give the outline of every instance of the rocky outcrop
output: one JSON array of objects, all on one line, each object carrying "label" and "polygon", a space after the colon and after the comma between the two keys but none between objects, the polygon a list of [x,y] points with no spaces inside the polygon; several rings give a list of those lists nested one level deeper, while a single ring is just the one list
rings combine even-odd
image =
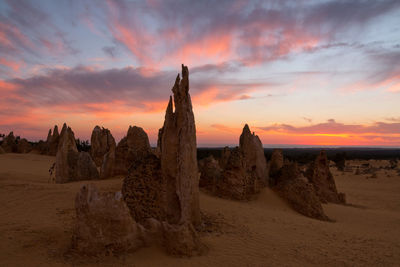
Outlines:
[{"label": "rocky outcrop", "polygon": [[123,200],[121,192],[113,193],[99,193],[97,188],[92,184],[82,186],[75,199],[76,221],[74,228],[72,247],[78,252],[89,255],[104,254],[115,254],[128,251],[133,251],[144,245],[143,234],[141,228],[133,219],[130,215],[129,210]]},{"label": "rocky outcrop", "polygon": [[146,133],[142,128],[135,126],[132,127],[130,126],[127,133],[127,136],[122,139],[121,140],[116,148],[115,154],[115,158],[114,175],[121,175],[127,174],[130,167],[132,163],[136,159],[141,157],[145,157],[149,154],[152,153],[148,137]]},{"label": "rocky outcrop", "polygon": [[218,182],[221,178],[222,172],[222,170],[217,160],[216,161],[212,155],[210,155],[210,156],[199,161],[198,164],[199,169],[200,173],[200,179],[199,186],[208,190],[212,192],[215,192],[216,188],[215,187]]},{"label": "rocky outcrop", "polygon": [[335,203],[345,203],[345,195],[342,193],[338,193],[334,179],[332,174],[329,169],[329,162],[325,151],[321,151],[314,162],[310,165],[306,172],[306,176],[309,182],[313,185],[318,196],[320,200],[324,203],[330,202]]},{"label": "rocky outcrop", "polygon": [[[151,153],[147,136],[141,128],[135,127],[131,128],[126,138],[120,142],[124,146],[135,148],[135,153],[131,153],[132,157],[128,175],[124,180],[122,192],[124,198],[134,219],[144,225],[146,232],[151,233],[161,239],[167,251],[172,254],[190,256],[201,252],[201,245],[194,226],[200,225],[200,217],[198,189],[199,177],[197,162],[196,131],[189,91],[188,68],[182,65],[182,79],[178,76],[172,89],[174,97],[170,99],[166,112],[163,128],[159,132],[157,154]],[[141,141],[133,143],[128,139]],[[130,137],[135,133],[135,138]]]},{"label": "rocky outcrop", "polygon": [[320,199],[317,195],[313,185],[307,181],[307,179],[303,177],[298,168],[297,164],[288,162],[278,170],[275,176],[275,183],[273,188],[282,198],[286,200],[291,207],[296,211],[305,216],[321,220],[330,220],[325,214],[322,207]]},{"label": "rocky outcrop", "polygon": [[103,163],[104,155],[110,151],[112,149],[116,150],[115,149],[116,147],[116,143],[110,131],[109,130],[104,128],[105,127],[100,128],[99,126],[95,126],[95,127],[92,132],[91,139],[91,148],[90,153],[94,162],[95,162],[96,166],[100,167]]},{"label": "rocky outcrop", "polygon": [[271,158],[269,169],[270,184],[273,185],[277,184],[276,183],[277,176],[280,169],[283,167],[284,163],[284,159],[283,154],[281,149],[274,149],[272,153]]},{"label": "rocky outcrop", "polygon": [[253,195],[258,193],[262,187],[266,186],[268,182],[268,177],[266,161],[262,144],[258,136],[251,132],[248,125],[246,124],[243,129],[239,142],[239,147],[231,150],[227,147],[223,149],[220,161],[220,165],[223,169],[221,178],[217,180],[215,194],[219,196],[240,200],[246,200],[251,199]]},{"label": "rocky outcrop", "polygon": [[16,153],[17,151],[17,146],[16,139],[13,133],[14,132],[10,132],[5,138],[4,136],[3,142],[1,146],[6,153]]},{"label": "rocky outcrop", "polygon": [[87,152],[78,152],[76,145],[75,140],[74,134],[70,127],[68,127],[64,123],[60,136],[58,147],[58,151],[56,157],[56,178],[55,176],[56,183],[64,183],[72,181],[98,179],[99,175],[95,164]]},{"label": "rocky outcrop", "polygon": [[16,141],[17,145],[17,153],[29,153],[32,149],[32,145],[26,140],[28,139],[23,138],[21,139],[19,139]]},{"label": "rocky outcrop", "polygon": [[248,125],[246,123],[241,134],[239,141],[239,148],[242,152],[245,166],[247,172],[256,179],[255,183],[256,183],[260,186],[267,186],[267,176],[268,178],[266,161],[263,147],[261,141],[258,136],[251,132]]}]

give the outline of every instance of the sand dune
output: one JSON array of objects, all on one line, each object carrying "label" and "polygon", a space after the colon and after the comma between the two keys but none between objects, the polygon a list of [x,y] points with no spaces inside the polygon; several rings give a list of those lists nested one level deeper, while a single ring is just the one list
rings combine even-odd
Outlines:
[{"label": "sand dune", "polygon": [[[339,191],[346,193],[348,202],[355,206],[348,206],[329,204],[324,206],[327,215],[337,222],[323,222],[305,217],[293,211],[269,189],[264,189],[256,199],[248,202],[241,202],[217,198],[204,193],[200,193],[200,204],[207,226],[201,234],[204,242],[208,247],[208,251],[204,256],[189,258],[180,258],[169,256],[159,247],[143,248],[132,254],[89,258],[68,253],[71,239],[74,216],[74,198],[83,182],[60,184],[49,183],[49,169],[56,157],[27,154],[2,154],[0,160],[0,266],[59,266],[79,264],[86,265],[95,265],[100,262],[105,265],[154,266],[285,266],[301,265],[314,266],[327,265],[333,266],[350,265],[398,265],[400,261],[400,178],[394,171],[384,170],[378,171],[378,179],[366,179],[367,175],[357,175],[333,171]],[[122,176],[113,179],[94,181],[101,190],[110,191],[121,190]]]}]

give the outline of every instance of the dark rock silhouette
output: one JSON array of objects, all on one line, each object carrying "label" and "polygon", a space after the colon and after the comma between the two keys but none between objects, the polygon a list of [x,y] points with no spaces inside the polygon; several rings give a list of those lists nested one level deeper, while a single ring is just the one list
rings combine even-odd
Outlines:
[{"label": "dark rock silhouette", "polygon": [[273,185],[277,184],[276,183],[276,180],[279,170],[283,167],[284,163],[284,159],[282,150],[280,149],[274,149],[272,153],[271,158],[269,169],[270,184]]},{"label": "dark rock silhouette", "polygon": [[5,152],[6,153],[16,153],[17,151],[17,146],[16,139],[13,132],[11,131],[7,136],[3,138],[3,142],[1,146]]},{"label": "dark rock silhouette", "polygon": [[282,198],[286,200],[291,207],[296,211],[305,216],[321,220],[330,220],[325,214],[322,207],[321,202],[317,194],[313,185],[307,181],[307,179],[302,176],[298,167],[297,163],[286,162],[277,172],[275,176],[275,183],[273,188]]},{"label": "dark rock silhouette", "polygon": [[[54,156],[57,154],[59,139],[60,138],[58,130],[58,126],[56,124],[54,127],[53,133],[49,138],[49,135],[47,139],[48,149],[48,155]],[[49,130],[49,134],[51,134],[51,130]]]},{"label": "dark rock silhouette", "polygon": [[310,164],[306,172],[306,176],[309,181],[313,185],[318,196],[323,203],[331,202],[334,203],[345,203],[345,195],[342,193],[338,193],[334,179],[332,174],[329,169],[329,162],[325,151],[323,149],[317,157],[315,161]]},{"label": "dark rock silhouette", "polygon": [[28,139],[23,138],[16,141],[17,145],[17,153],[29,153],[32,149],[32,145],[26,140]]},{"label": "dark rock silhouette", "polygon": [[256,186],[262,187],[267,185],[268,176],[267,171],[267,166],[263,147],[261,141],[258,136],[251,132],[248,125],[246,123],[241,134],[239,141],[239,148],[242,152],[244,161],[245,161],[246,171],[251,174],[251,176],[255,177],[255,182]]},{"label": "dark rock silhouette", "polygon": [[198,164],[199,170],[201,174],[200,175],[200,179],[199,186],[205,188],[210,191],[214,193],[215,193],[216,188],[215,187],[218,182],[221,178],[222,173],[222,169],[219,164],[217,160],[216,161],[212,155],[210,155],[210,156],[199,161]]}]

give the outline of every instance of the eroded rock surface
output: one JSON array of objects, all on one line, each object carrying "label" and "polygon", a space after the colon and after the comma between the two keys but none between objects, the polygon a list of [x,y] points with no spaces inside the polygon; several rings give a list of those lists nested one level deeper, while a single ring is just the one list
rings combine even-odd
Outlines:
[{"label": "eroded rock surface", "polygon": [[318,196],[323,203],[331,202],[334,203],[345,203],[345,195],[342,193],[338,193],[334,179],[332,174],[329,169],[329,162],[325,151],[321,151],[314,162],[310,165],[306,172],[306,176],[309,181],[313,185]]},{"label": "eroded rock surface", "polygon": [[143,234],[141,229],[130,215],[129,210],[123,200],[121,192],[113,193],[100,193],[93,184],[82,186],[75,199],[76,221],[74,229],[72,247],[79,252],[90,255],[103,254],[112,254],[136,250],[144,245]]}]

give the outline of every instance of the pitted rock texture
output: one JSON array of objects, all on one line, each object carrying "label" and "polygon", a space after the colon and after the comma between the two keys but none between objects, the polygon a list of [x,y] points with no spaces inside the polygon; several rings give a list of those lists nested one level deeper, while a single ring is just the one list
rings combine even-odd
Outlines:
[{"label": "pitted rock texture", "polygon": [[239,200],[246,200],[250,199],[253,194],[257,193],[259,188],[256,177],[251,175],[255,173],[251,173],[247,172],[243,155],[239,149],[240,148],[234,148],[229,154],[229,158],[226,164],[225,168],[222,172],[221,180],[220,178],[216,184],[216,195],[223,197]]},{"label": "pitted rock texture", "polygon": [[164,189],[164,185],[161,172],[161,162],[154,154],[149,154],[145,157],[136,159],[132,165],[128,175],[123,181],[122,192],[125,201],[130,210],[131,214],[135,221],[141,223],[151,218],[161,221],[166,220],[164,209],[165,211],[165,204],[164,197],[165,193]]}]

